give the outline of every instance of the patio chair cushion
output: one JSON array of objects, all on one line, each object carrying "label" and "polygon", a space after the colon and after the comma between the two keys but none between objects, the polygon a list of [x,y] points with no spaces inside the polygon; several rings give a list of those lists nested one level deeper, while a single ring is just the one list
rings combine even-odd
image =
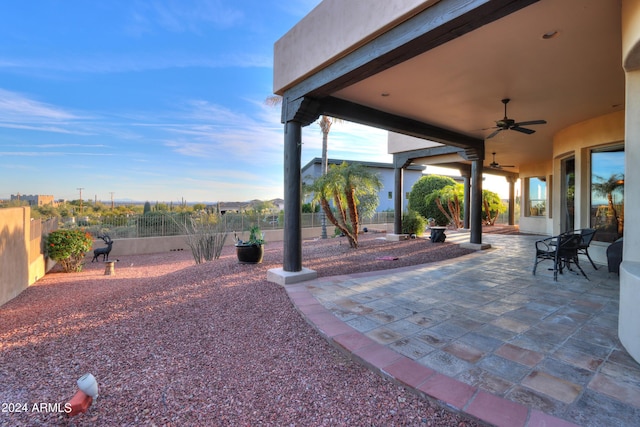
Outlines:
[{"label": "patio chair cushion", "polygon": [[622,259],[623,245],[623,238],[620,238],[613,243],[607,248],[606,253],[608,265],[608,272],[613,273],[619,274],[619,267],[621,263]]}]

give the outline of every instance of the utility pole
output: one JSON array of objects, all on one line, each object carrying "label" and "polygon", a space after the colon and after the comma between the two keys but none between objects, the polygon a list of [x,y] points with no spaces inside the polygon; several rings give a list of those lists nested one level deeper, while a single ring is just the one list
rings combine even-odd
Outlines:
[{"label": "utility pole", "polygon": [[110,192],[111,198],[111,209],[113,212],[114,208],[114,192]]},{"label": "utility pole", "polygon": [[80,204],[80,214],[84,213],[83,212],[83,208],[82,201],[83,203],[82,196],[82,190],[85,189],[81,187],[76,189],[79,190]]}]

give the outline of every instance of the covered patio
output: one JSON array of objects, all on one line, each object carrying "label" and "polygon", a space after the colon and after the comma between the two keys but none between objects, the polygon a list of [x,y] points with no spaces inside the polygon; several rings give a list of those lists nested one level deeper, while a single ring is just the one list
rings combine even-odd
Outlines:
[{"label": "covered patio", "polygon": [[[495,425],[516,426],[564,425],[568,422],[583,426],[626,426],[636,424],[640,413],[640,369],[618,340],[619,278],[602,265],[595,271],[587,261],[582,265],[590,280],[567,270],[555,283],[549,262],[540,264],[536,277],[532,275],[534,241],[540,236],[484,234],[492,249],[443,262],[417,267],[319,279],[287,287],[290,297],[308,320],[335,345],[366,364],[414,390]],[[468,233],[449,233],[448,241],[468,241]]]},{"label": "covered patio", "polygon": [[[640,172],[636,166],[640,160],[640,4],[637,0],[469,0],[425,0],[349,2],[338,0],[325,0],[274,45],[274,92],[282,96],[282,120],[284,124],[285,250],[282,269],[272,273],[282,277],[281,284],[312,278],[314,273],[304,269],[301,248],[300,212],[302,128],[314,122],[321,114],[389,130],[388,151],[393,154],[397,170],[394,197],[401,198],[409,190],[402,185],[402,168],[426,157],[433,163],[461,163],[467,172],[469,200],[469,244],[485,248],[481,221],[483,171],[497,162],[488,155],[495,152],[500,163],[521,180],[522,207],[518,223],[523,231],[549,235],[597,226],[598,208],[593,191],[599,181],[596,160],[601,153],[620,153],[619,169],[602,177],[618,177],[625,190],[619,217],[613,202],[608,205],[606,222],[613,226],[609,238],[595,243],[603,260],[607,245],[624,235],[623,258],[620,271],[618,338],[636,361],[640,361],[640,290],[640,191]],[[534,195],[532,183],[546,190]],[[398,233],[401,225],[398,221],[393,228]]]}]

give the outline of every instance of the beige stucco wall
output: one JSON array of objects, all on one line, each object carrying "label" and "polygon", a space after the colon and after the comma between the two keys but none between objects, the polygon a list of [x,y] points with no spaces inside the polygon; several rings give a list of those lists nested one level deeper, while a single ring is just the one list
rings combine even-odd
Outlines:
[{"label": "beige stucco wall", "polygon": [[0,209],[0,305],[12,299],[29,286],[29,229],[27,229],[30,219],[30,208],[26,207],[14,208]]},{"label": "beige stucco wall", "polygon": [[[521,209],[521,216],[519,220],[519,227],[522,232],[550,235],[560,234],[563,230],[561,221],[562,217],[561,171],[562,161],[574,155],[576,168],[576,188],[575,225],[576,229],[589,227],[590,215],[590,152],[593,148],[622,143],[625,138],[625,111],[615,112],[572,125],[560,131],[554,136],[553,145],[553,159],[546,163],[528,164],[520,166],[521,194],[526,196],[526,178],[533,177],[547,177],[547,211],[544,217],[529,217],[525,209]],[[606,265],[606,250],[608,243],[593,242],[588,252],[596,263]],[[625,212],[629,209],[626,193],[625,195]],[[628,233],[625,220],[625,236]]]},{"label": "beige stucco wall", "polygon": [[[439,1],[440,0],[325,0],[274,44],[274,92],[279,94],[313,72],[342,57],[401,22]],[[358,16],[358,25],[353,25],[353,16]]]},{"label": "beige stucco wall", "polygon": [[[543,163],[535,163],[522,165],[519,169],[520,183],[521,188],[519,193],[522,195],[521,202],[520,217],[518,222],[520,231],[528,233],[550,235],[553,233],[552,220],[549,218],[553,216],[553,202],[550,198],[552,191],[553,181],[552,170],[553,172],[552,162],[545,162]],[[546,178],[547,188],[546,212],[544,216],[530,216],[524,207],[527,207],[527,193],[526,189],[528,177]]]},{"label": "beige stucco wall", "polygon": [[393,132],[388,132],[387,143],[388,148],[387,151],[390,154],[405,152],[421,149],[443,146],[443,144],[427,140],[406,135]]},{"label": "beige stucco wall", "polygon": [[640,6],[638,0],[623,0],[622,5],[622,55],[624,68],[628,71],[636,70],[640,68]]},{"label": "beige stucco wall", "polygon": [[625,231],[623,261],[620,267],[620,288],[619,337],[626,350],[640,363],[640,298],[640,190],[640,121],[640,52],[640,0],[623,0],[622,5],[623,16],[622,21],[622,62],[625,68],[626,84],[626,113],[625,136],[626,141],[625,158],[625,187],[634,189],[625,193]]}]

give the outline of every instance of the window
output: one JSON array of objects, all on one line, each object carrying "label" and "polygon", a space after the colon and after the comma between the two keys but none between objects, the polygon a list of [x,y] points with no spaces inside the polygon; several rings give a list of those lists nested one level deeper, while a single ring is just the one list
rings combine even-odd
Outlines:
[{"label": "window", "polygon": [[624,226],[624,147],[616,147],[591,151],[591,184],[590,225],[597,230],[593,240],[612,242],[623,236]]},{"label": "window", "polygon": [[529,216],[545,216],[546,210],[546,201],[547,197],[546,188],[546,182],[544,178],[530,177],[526,188],[527,192],[529,207]]},{"label": "window", "polygon": [[394,192],[390,191],[388,193],[388,199],[391,200],[393,199],[393,193]]}]

